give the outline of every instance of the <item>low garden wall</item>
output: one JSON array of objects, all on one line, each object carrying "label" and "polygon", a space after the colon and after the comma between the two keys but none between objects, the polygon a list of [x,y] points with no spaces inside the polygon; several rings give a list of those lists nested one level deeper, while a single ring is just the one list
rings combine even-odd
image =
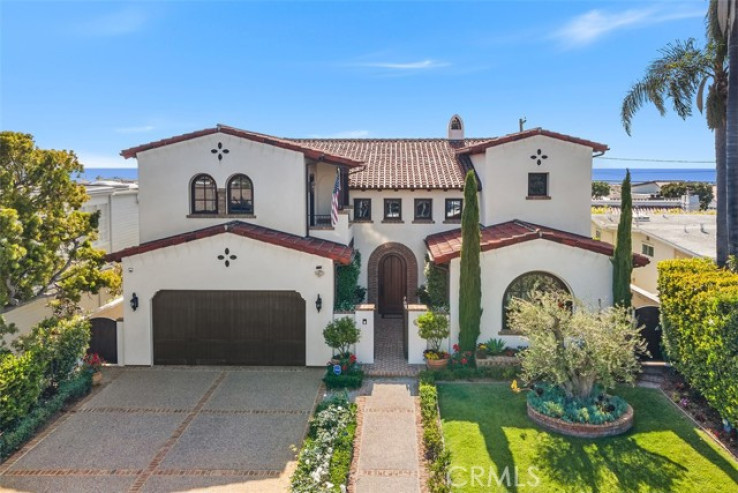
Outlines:
[{"label": "low garden wall", "polygon": [[583,423],[574,423],[559,419],[547,416],[537,411],[528,403],[527,408],[528,416],[537,424],[550,431],[570,436],[585,438],[598,438],[618,435],[624,433],[630,429],[633,425],[634,413],[632,408],[629,404],[626,411],[620,418],[614,421],[600,425],[596,425]]}]

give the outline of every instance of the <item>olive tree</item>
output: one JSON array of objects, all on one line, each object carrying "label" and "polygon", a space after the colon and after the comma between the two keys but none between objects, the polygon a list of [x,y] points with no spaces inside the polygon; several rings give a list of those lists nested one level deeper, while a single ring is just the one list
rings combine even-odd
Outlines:
[{"label": "olive tree", "polygon": [[633,383],[640,368],[638,355],[645,353],[645,343],[635,322],[631,310],[623,307],[613,307],[596,311],[590,310],[579,301],[561,293],[532,293],[530,300],[514,299],[511,303],[509,322],[511,328],[528,339],[530,344],[521,354],[523,381],[541,380],[561,387],[568,398],[590,398],[596,383],[607,389],[613,388],[616,382]]}]

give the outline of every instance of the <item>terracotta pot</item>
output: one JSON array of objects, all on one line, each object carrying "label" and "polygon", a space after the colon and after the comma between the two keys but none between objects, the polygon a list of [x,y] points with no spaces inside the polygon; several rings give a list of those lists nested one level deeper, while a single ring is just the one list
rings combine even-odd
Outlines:
[{"label": "terracotta pot", "polygon": [[96,372],[92,374],[92,383],[95,387],[96,386],[100,385],[102,382],[102,373],[100,372]]},{"label": "terracotta pot", "polygon": [[448,366],[449,358],[444,358],[446,359],[426,360],[427,367],[431,370],[436,371],[444,369]]}]

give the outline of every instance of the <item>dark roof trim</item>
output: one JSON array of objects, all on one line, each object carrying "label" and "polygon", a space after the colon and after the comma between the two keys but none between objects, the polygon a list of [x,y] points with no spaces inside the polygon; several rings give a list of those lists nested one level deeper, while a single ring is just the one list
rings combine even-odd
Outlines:
[{"label": "dark roof trim", "polygon": [[364,166],[362,162],[318,150],[276,137],[247,131],[219,124],[217,126],[148,143],[121,151],[120,155],[127,159],[135,157],[138,153],[174,144],[217,133],[221,133],[302,153],[310,159],[351,167],[359,167]]},{"label": "dark roof trim", "polygon": [[345,265],[350,263],[353,253],[352,247],[333,242],[312,237],[303,237],[239,221],[233,221],[226,223],[212,226],[202,229],[155,240],[121,250],[107,255],[105,260],[120,262],[123,258],[141,254],[168,247],[225,233],[229,233],[275,245],[319,256],[325,257]]},{"label": "dark roof trim", "polygon": [[474,154],[482,152],[488,148],[528,138],[539,135],[580,145],[592,148],[593,151],[604,152],[610,149],[606,144],[599,143],[576,137],[550,131],[539,127],[496,138],[488,141],[456,150],[457,154]]}]

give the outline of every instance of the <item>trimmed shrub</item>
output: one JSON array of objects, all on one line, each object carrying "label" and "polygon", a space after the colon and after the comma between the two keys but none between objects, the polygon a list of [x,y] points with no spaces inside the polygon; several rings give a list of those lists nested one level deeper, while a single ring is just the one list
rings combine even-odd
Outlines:
[{"label": "trimmed shrub", "polygon": [[488,366],[476,368],[465,367],[461,368],[450,368],[432,371],[428,370],[424,370],[419,373],[419,377],[420,381],[430,383],[442,381],[473,380],[487,380],[508,381],[513,379],[519,377],[521,370],[519,366]]},{"label": "trimmed shrub", "polygon": [[328,389],[353,389],[360,388],[363,382],[364,373],[358,365],[353,365],[348,368],[339,375],[334,374],[332,365],[328,367],[325,375],[323,381]]},{"label": "trimmed shrub", "polygon": [[736,427],[738,420],[738,273],[720,269],[711,260],[703,259],[661,261],[658,266],[659,274],[658,286],[661,303],[661,315],[664,349],[673,366],[683,375],[691,387],[700,392],[714,409]]},{"label": "trimmed shrub", "polygon": [[421,413],[421,419],[423,427],[423,439],[425,447],[425,457],[428,462],[429,475],[428,482],[429,491],[433,493],[443,493],[450,492],[451,488],[446,479],[449,473],[450,459],[450,453],[444,449],[444,445],[438,410],[438,404],[437,389],[435,385],[421,381],[419,386]]},{"label": "trimmed shrub", "polygon": [[0,357],[0,430],[4,430],[18,419],[26,415],[39,399],[45,387],[46,362],[37,352],[29,351],[19,355],[9,354]]},{"label": "trimmed shrub", "polygon": [[36,431],[46,424],[50,418],[54,416],[66,404],[88,394],[91,388],[91,374],[84,372],[80,372],[71,379],[60,383],[58,391],[52,398],[39,404],[13,427],[4,432],[0,437],[0,458],[5,458],[18,449],[34,435]]},{"label": "trimmed shrub", "polygon": [[360,341],[361,334],[360,330],[356,327],[355,320],[351,317],[343,317],[332,321],[327,325],[323,332],[324,339],[327,345],[335,350],[335,354],[339,355],[343,355],[350,352],[350,347]]},{"label": "trimmed shrub", "polygon": [[356,426],[356,405],[348,402],[346,395],[335,396],[319,404],[310,423],[308,434],[299,453],[297,467],[291,479],[291,491],[297,493],[317,493],[340,492],[346,486],[353,454],[353,443]]},{"label": "trimmed shrub", "polygon": [[417,293],[419,301],[435,311],[448,311],[448,283],[446,271],[438,266],[432,263],[426,255],[424,273],[427,280],[427,285],[422,285],[418,288]]}]

